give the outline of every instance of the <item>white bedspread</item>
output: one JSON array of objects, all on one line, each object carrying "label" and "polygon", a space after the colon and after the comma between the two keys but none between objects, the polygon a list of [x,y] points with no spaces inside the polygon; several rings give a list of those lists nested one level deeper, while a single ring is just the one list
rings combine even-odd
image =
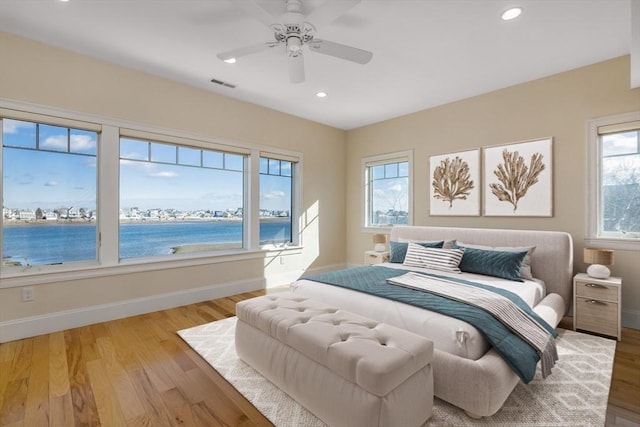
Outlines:
[{"label": "white bedspread", "polygon": [[[417,307],[352,290],[302,279],[291,285],[291,292],[328,303],[364,316],[411,331],[427,338],[434,342],[435,348],[458,356],[476,360],[488,351],[490,346],[478,330],[466,322]],[[420,268],[408,267],[401,264],[384,263],[380,266],[424,272],[474,281],[508,290],[518,295],[533,308],[545,295],[544,283],[538,280],[519,282],[468,273],[458,274]]]}]

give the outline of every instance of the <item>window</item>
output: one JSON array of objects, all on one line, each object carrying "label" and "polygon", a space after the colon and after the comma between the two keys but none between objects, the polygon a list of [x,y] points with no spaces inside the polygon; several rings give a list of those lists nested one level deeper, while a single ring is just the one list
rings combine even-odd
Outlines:
[{"label": "window", "polygon": [[26,268],[37,265],[58,264],[83,261],[97,261],[96,207],[97,203],[97,173],[96,162],[98,139],[97,131],[6,118],[2,121],[2,251],[2,268]]},{"label": "window", "polygon": [[182,253],[237,249],[244,247],[244,185],[245,155],[160,142],[140,140],[122,137],[120,141],[120,212],[119,255],[121,259],[157,256]]},{"label": "window", "polygon": [[404,152],[387,155],[363,158],[364,204],[364,227],[387,227],[397,224],[411,224],[411,179],[412,152]]},{"label": "window", "polygon": [[624,115],[597,119],[590,122],[589,153],[589,163],[591,186],[589,198],[589,234],[591,240],[612,240],[606,244],[640,243],[640,112]]},{"label": "window", "polygon": [[146,127],[111,119],[0,100],[0,198],[3,202],[0,218],[0,288],[50,282],[59,274],[66,279],[96,277],[127,271],[141,271],[264,257],[263,250],[297,251],[299,242],[298,221],[302,164],[301,154],[285,150],[261,151],[271,147],[224,142],[173,130],[147,131]]},{"label": "window", "polygon": [[292,242],[292,236],[293,186],[294,162],[266,157],[260,157],[260,244],[279,244]]}]

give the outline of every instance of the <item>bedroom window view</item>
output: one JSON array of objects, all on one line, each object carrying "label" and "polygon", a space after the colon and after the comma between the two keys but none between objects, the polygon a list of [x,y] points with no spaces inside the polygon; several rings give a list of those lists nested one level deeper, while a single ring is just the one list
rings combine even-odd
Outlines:
[{"label": "bedroom window view", "polygon": [[264,157],[260,157],[260,244],[280,244],[292,242],[292,206],[293,172],[294,162]]},{"label": "bedroom window view", "polygon": [[179,145],[125,138],[120,139],[120,208],[119,255],[121,259],[136,258],[219,250],[243,248],[244,206],[245,155],[229,153]]},{"label": "bedroom window view", "polygon": [[96,161],[98,132],[3,118],[2,123],[2,267],[26,269],[36,265],[59,264],[83,261],[95,261],[97,257],[96,209],[96,190],[97,182]]},{"label": "bedroom window view", "polygon": [[600,194],[601,208],[600,235],[636,239],[640,238],[640,130],[632,130],[601,135],[601,196]]},{"label": "bedroom window view", "polygon": [[374,164],[366,166],[367,196],[367,226],[378,227],[391,226],[397,224],[408,224],[409,187],[409,163],[405,161]]}]

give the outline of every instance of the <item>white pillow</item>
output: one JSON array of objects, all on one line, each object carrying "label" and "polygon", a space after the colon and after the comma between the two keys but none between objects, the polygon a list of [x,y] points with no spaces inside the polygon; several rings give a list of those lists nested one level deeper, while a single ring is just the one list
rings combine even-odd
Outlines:
[{"label": "white pillow", "polygon": [[458,267],[464,253],[464,249],[449,249],[429,248],[413,243],[408,243],[407,251],[403,265],[433,269],[458,273],[462,273]]},{"label": "white pillow", "polygon": [[522,252],[527,251],[520,268],[520,277],[524,279],[533,279],[532,271],[531,266],[531,256],[537,246],[517,247],[496,247],[472,244],[468,244],[458,241],[456,244],[461,247],[467,247],[475,249],[488,250],[507,252]]}]

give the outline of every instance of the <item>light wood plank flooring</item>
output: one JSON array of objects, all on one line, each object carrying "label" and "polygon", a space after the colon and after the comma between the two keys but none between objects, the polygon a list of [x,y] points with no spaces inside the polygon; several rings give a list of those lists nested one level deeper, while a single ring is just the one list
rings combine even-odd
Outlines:
[{"label": "light wood plank flooring", "polygon": [[[235,302],[265,294],[259,291],[74,329],[11,342],[0,345],[0,426],[122,426],[267,426],[273,425],[174,333],[178,330],[235,315]],[[609,425],[629,426],[628,421],[640,415],[640,331],[625,329],[617,348],[610,397]]]}]

